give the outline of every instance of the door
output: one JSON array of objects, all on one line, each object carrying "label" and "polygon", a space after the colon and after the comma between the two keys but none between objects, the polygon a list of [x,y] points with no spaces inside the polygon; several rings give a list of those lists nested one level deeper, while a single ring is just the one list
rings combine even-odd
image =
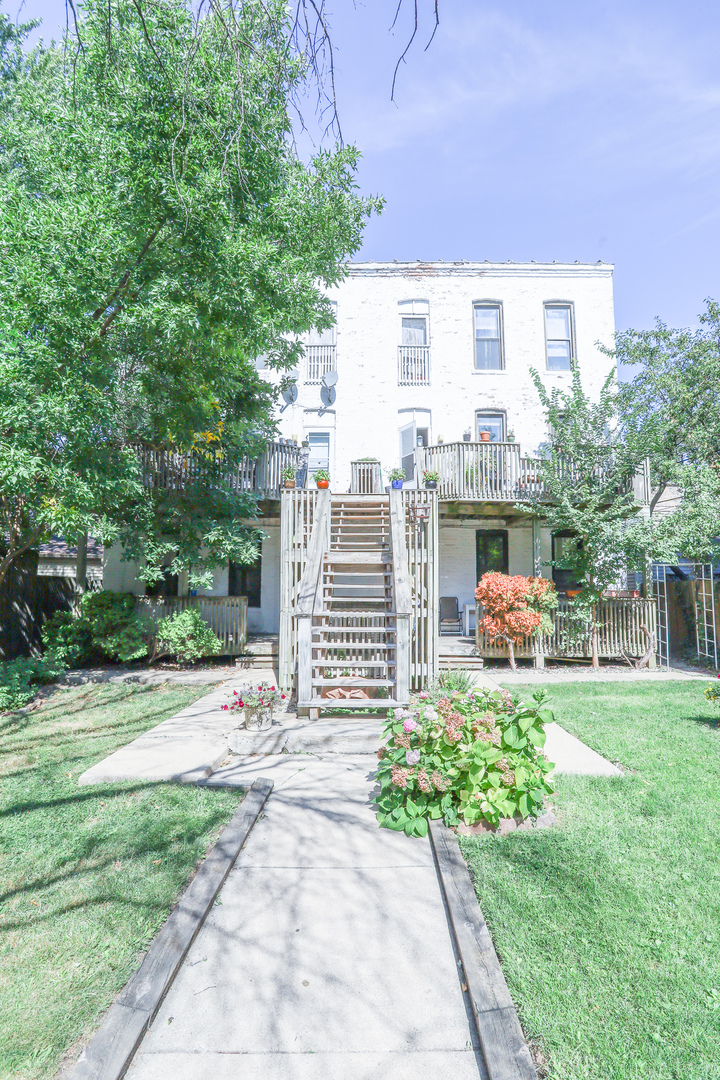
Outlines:
[{"label": "door", "polygon": [[319,469],[330,470],[330,433],[327,431],[308,432],[309,453],[308,462],[308,476],[311,479],[314,472]]},{"label": "door", "polygon": [[488,572],[498,572],[507,574],[509,565],[508,556],[508,532],[504,530],[476,530],[476,578],[478,582],[483,575]]},{"label": "door", "polygon": [[405,478],[408,483],[414,480],[415,467],[414,448],[415,450],[417,436],[416,431],[416,425],[413,419],[413,422],[400,428],[400,450],[401,466],[405,473]]}]

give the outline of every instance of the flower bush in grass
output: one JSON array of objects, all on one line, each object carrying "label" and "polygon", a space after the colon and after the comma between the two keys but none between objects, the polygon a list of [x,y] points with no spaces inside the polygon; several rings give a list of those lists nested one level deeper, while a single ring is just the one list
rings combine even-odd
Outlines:
[{"label": "flower bush in grass", "polygon": [[720,674],[718,674],[716,681],[710,682],[704,692],[705,696],[708,701],[715,702],[720,706]]},{"label": "flower bush in grass", "polygon": [[379,751],[377,814],[380,825],[421,837],[427,834],[428,819],[443,819],[447,825],[470,824],[483,820],[497,826],[502,817],[535,817],[542,809],[544,797],[554,791],[546,777],[552,766],[541,752],[545,742],[544,724],[553,720],[553,713],[545,706],[546,692],[535,693],[532,705],[525,704],[506,691],[474,690],[468,693],[457,692],[432,704],[427,694],[421,694],[408,710],[397,709],[385,726],[386,743]]}]

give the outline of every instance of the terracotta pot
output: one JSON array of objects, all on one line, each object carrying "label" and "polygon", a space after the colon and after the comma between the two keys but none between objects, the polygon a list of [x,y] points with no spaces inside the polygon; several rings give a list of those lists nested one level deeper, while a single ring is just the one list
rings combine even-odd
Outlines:
[{"label": "terracotta pot", "polygon": [[317,488],[322,489],[327,489],[329,486],[329,480],[318,480],[316,482]]},{"label": "terracotta pot", "polygon": [[283,487],[287,489],[294,489],[296,486],[296,482],[293,478],[293,480],[284,480]]},{"label": "terracotta pot", "polygon": [[486,431],[480,431],[480,440],[483,442],[491,442],[491,433]]}]

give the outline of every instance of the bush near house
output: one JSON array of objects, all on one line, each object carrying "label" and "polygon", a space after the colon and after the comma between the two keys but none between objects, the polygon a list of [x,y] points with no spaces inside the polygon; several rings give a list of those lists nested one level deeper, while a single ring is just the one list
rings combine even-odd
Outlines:
[{"label": "bush near house", "polygon": [[470,824],[484,820],[495,826],[502,817],[533,817],[542,811],[544,797],[553,791],[546,777],[552,766],[541,752],[545,741],[544,724],[554,719],[540,690],[530,706],[508,693],[478,689],[464,695],[460,690],[432,705],[426,691],[410,709],[397,709],[385,728],[388,743],[380,749],[378,774],[381,790],[377,800],[379,822],[383,826],[417,836],[427,835],[428,819],[443,819],[447,825]]},{"label": "bush near house", "polygon": [[475,592],[475,598],[484,605],[486,613],[478,626],[493,640],[502,639],[508,646],[510,665],[515,670],[514,646],[520,644],[524,637],[548,633],[552,628],[551,612],[558,604],[557,596],[553,583],[546,579],[503,574],[499,572],[488,572],[482,576]]},{"label": "bush near house", "polygon": [[222,649],[222,642],[207,624],[198,610],[194,608],[188,608],[160,620],[157,625],[155,650],[151,659],[154,660],[164,655],[174,656],[179,662],[192,662],[209,655],[218,655]]}]

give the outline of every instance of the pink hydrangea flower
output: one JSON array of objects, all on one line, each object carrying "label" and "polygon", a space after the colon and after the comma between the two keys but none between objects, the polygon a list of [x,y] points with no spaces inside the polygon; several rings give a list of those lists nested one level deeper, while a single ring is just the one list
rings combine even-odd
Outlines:
[{"label": "pink hydrangea flower", "polygon": [[419,726],[416,720],[410,718],[403,721],[403,729],[405,733],[409,733],[415,730]]},{"label": "pink hydrangea flower", "polygon": [[418,694],[419,699],[424,700],[428,699],[430,695],[427,691],[423,691]]},{"label": "pink hydrangea flower", "polygon": [[405,756],[407,765],[412,766],[416,765],[420,760],[421,754],[420,750],[408,750]]}]

